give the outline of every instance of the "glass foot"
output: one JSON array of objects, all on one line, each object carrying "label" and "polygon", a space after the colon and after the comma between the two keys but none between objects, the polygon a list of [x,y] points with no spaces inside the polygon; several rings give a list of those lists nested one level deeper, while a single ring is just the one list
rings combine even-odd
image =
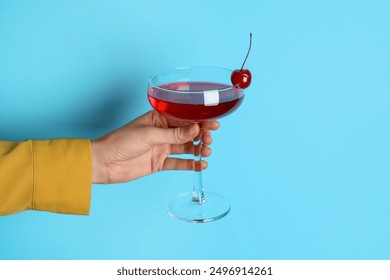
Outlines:
[{"label": "glass foot", "polygon": [[202,223],[211,222],[222,218],[228,214],[231,208],[228,200],[218,194],[205,192],[204,195],[205,198],[203,202],[192,201],[192,193],[184,193],[177,196],[169,205],[167,211],[169,215],[177,219],[193,223]]}]

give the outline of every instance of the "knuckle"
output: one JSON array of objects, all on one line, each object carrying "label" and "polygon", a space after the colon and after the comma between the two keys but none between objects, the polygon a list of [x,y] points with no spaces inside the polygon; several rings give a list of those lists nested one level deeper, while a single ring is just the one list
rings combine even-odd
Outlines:
[{"label": "knuckle", "polygon": [[174,129],[173,130],[172,132],[173,136],[173,140],[178,143],[180,143],[184,140],[183,139],[181,131],[181,128],[179,127]]}]

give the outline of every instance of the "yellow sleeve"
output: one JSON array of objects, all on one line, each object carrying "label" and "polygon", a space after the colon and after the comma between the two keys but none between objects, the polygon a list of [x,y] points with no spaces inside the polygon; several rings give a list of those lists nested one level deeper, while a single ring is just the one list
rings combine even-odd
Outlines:
[{"label": "yellow sleeve", "polygon": [[0,215],[4,215],[16,213],[26,210],[39,210],[60,213],[89,215],[91,195],[92,169],[91,147],[89,139],[57,139],[55,140],[30,140],[22,142],[16,142],[0,141]]}]

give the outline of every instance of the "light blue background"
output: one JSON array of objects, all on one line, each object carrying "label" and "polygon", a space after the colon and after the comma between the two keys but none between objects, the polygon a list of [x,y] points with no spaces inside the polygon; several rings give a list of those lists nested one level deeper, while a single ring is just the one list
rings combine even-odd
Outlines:
[{"label": "light blue background", "polygon": [[164,172],[125,184],[94,186],[90,216],[63,215],[31,211],[0,218],[0,259],[390,259],[390,2],[386,0],[366,1],[325,0],[321,1],[209,1],[151,1],[97,0],[83,1],[22,1],[1,0],[0,5],[0,140],[42,139],[64,137],[97,137],[124,124],[150,109],[146,96],[147,76],[163,68],[186,65],[208,65],[235,68],[240,67],[248,46],[249,32],[253,32],[253,48],[246,65],[253,73],[253,82],[240,109],[232,115],[221,120],[222,126],[214,135],[213,154],[208,160],[210,165],[204,176],[206,189],[224,194],[232,203],[232,212],[224,219],[210,224],[188,224],[171,219],[164,211],[166,204],[177,194],[191,189],[192,176],[191,172]]}]

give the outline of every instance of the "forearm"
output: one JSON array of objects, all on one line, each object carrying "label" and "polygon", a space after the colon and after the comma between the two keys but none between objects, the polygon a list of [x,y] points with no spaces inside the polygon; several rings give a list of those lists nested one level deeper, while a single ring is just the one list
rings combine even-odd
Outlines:
[{"label": "forearm", "polygon": [[26,210],[39,210],[59,213],[78,214],[88,214],[90,205],[92,164],[91,163],[91,147],[88,139],[59,139],[55,140],[32,140],[21,142],[0,142],[0,215],[12,214]]}]

